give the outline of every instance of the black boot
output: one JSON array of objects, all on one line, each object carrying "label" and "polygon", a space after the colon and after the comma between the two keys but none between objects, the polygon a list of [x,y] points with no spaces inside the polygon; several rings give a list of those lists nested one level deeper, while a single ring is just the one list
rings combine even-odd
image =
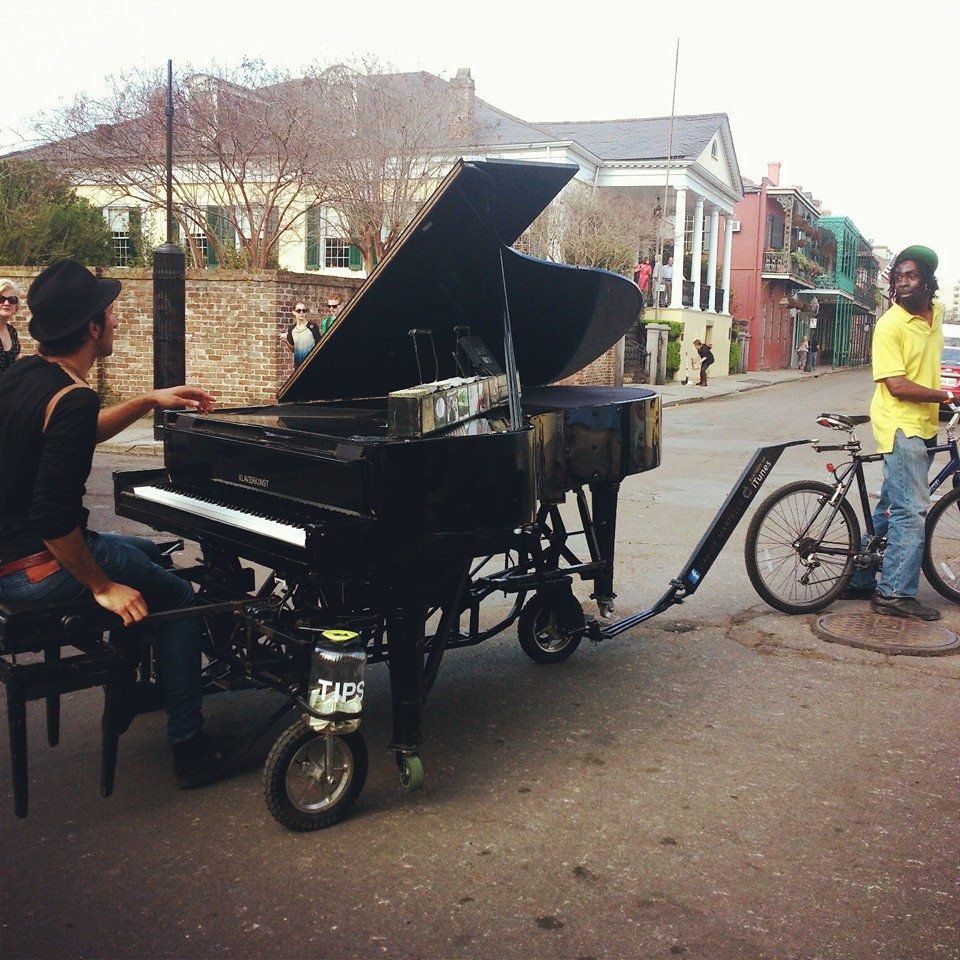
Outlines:
[{"label": "black boot", "polygon": [[250,743],[238,737],[222,736],[210,736],[201,731],[189,740],[173,745],[175,775],[178,786],[182,788],[193,788],[213,782],[226,774],[238,764]]}]

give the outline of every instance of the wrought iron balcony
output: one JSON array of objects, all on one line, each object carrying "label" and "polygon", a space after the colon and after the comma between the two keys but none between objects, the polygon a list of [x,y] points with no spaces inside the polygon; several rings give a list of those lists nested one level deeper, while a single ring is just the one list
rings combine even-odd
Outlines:
[{"label": "wrought iron balcony", "polygon": [[[682,303],[683,307],[692,309],[694,304],[694,281],[683,280]],[[701,284],[700,291],[700,309],[704,311],[710,310],[710,287],[706,284]],[[724,288],[715,287],[715,312],[722,312],[725,292]]]}]

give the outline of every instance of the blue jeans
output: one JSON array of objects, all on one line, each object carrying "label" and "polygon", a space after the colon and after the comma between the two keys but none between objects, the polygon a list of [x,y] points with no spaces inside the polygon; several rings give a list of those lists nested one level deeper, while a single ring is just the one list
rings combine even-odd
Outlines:
[{"label": "blue jeans", "polygon": [[[117,534],[99,534],[87,531],[85,535],[91,554],[111,580],[133,587],[143,594],[150,613],[192,606],[196,599],[191,585],[159,565],[161,555],[157,545],[147,538]],[[156,646],[168,717],[167,736],[171,744],[182,742],[195,735],[202,727],[201,701],[202,695],[201,678],[200,624],[198,619],[187,619],[162,625],[157,631]],[[90,597],[89,591],[63,568],[42,580],[31,584],[24,570],[0,578],[0,601],[39,603],[78,600]]]},{"label": "blue jeans", "polygon": [[[928,441],[918,437],[907,437],[898,429],[895,435],[893,452],[884,455],[884,480],[879,501],[873,512],[873,523],[876,536],[888,536],[882,569],[876,590],[887,597],[915,597],[918,591],[925,540],[925,524],[930,501],[928,474],[931,456],[928,447],[936,443],[935,437]],[[858,570],[850,584],[856,587],[869,587],[874,584],[875,570]],[[865,546],[869,538],[865,534],[860,545]]]}]

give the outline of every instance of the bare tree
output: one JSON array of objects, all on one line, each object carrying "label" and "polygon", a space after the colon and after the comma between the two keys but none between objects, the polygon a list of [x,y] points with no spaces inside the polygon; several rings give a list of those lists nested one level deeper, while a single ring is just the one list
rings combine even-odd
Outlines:
[{"label": "bare tree", "polygon": [[[232,69],[180,70],[174,80],[175,158],[173,181],[175,213],[195,263],[204,263],[204,246],[221,262],[263,269],[276,259],[280,239],[291,230],[302,231],[308,209],[322,210],[331,228],[360,248],[368,271],[382,258],[457,154],[457,145],[470,137],[469,116],[464,116],[446,81],[427,73],[393,73],[375,60],[365,60],[354,66],[314,67],[298,78],[253,61]],[[71,105],[38,121],[38,128],[49,143],[35,152],[69,172],[75,183],[98,186],[116,203],[130,202],[159,209],[165,207],[165,73],[157,69],[113,78],[109,92],[100,99],[79,95]]]},{"label": "bare tree", "polygon": [[[173,180],[174,211],[196,265],[205,262],[203,246],[213,251],[217,261],[260,269],[275,262],[280,238],[299,228],[307,210],[329,200],[329,190],[322,166],[326,152],[316,138],[324,128],[316,78],[295,78],[251,60],[233,69],[216,69],[198,73],[189,68],[178,72],[174,81],[175,145]],[[36,152],[70,173],[75,183],[99,186],[114,203],[129,202],[157,209],[165,207],[166,153],[165,70],[132,72],[112,79],[108,93],[100,99],[79,95],[70,106],[39,119],[38,128],[49,143]]]},{"label": "bare tree", "polygon": [[438,180],[445,174],[458,154],[457,146],[470,136],[469,117],[463,116],[447,82],[429,73],[395,73],[374,59],[368,59],[355,66],[334,67],[322,74],[326,83],[325,117],[339,137],[330,140],[325,166],[336,209],[351,241],[360,248],[367,271],[389,250]]},{"label": "bare tree", "polygon": [[584,266],[598,267],[627,275],[631,274],[639,252],[652,248],[656,235],[656,221],[652,206],[643,196],[624,188],[593,188],[575,180],[566,187],[557,200],[540,215],[525,234],[520,245],[526,252],[542,258]]}]

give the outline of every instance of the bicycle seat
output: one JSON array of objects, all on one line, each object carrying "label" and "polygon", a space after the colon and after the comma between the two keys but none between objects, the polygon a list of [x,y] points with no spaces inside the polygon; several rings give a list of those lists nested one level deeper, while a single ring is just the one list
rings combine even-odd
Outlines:
[{"label": "bicycle seat", "polygon": [[866,423],[870,421],[869,415],[859,415],[849,416],[840,414],[822,413],[817,418],[818,424],[840,430],[852,430],[855,426]]}]

